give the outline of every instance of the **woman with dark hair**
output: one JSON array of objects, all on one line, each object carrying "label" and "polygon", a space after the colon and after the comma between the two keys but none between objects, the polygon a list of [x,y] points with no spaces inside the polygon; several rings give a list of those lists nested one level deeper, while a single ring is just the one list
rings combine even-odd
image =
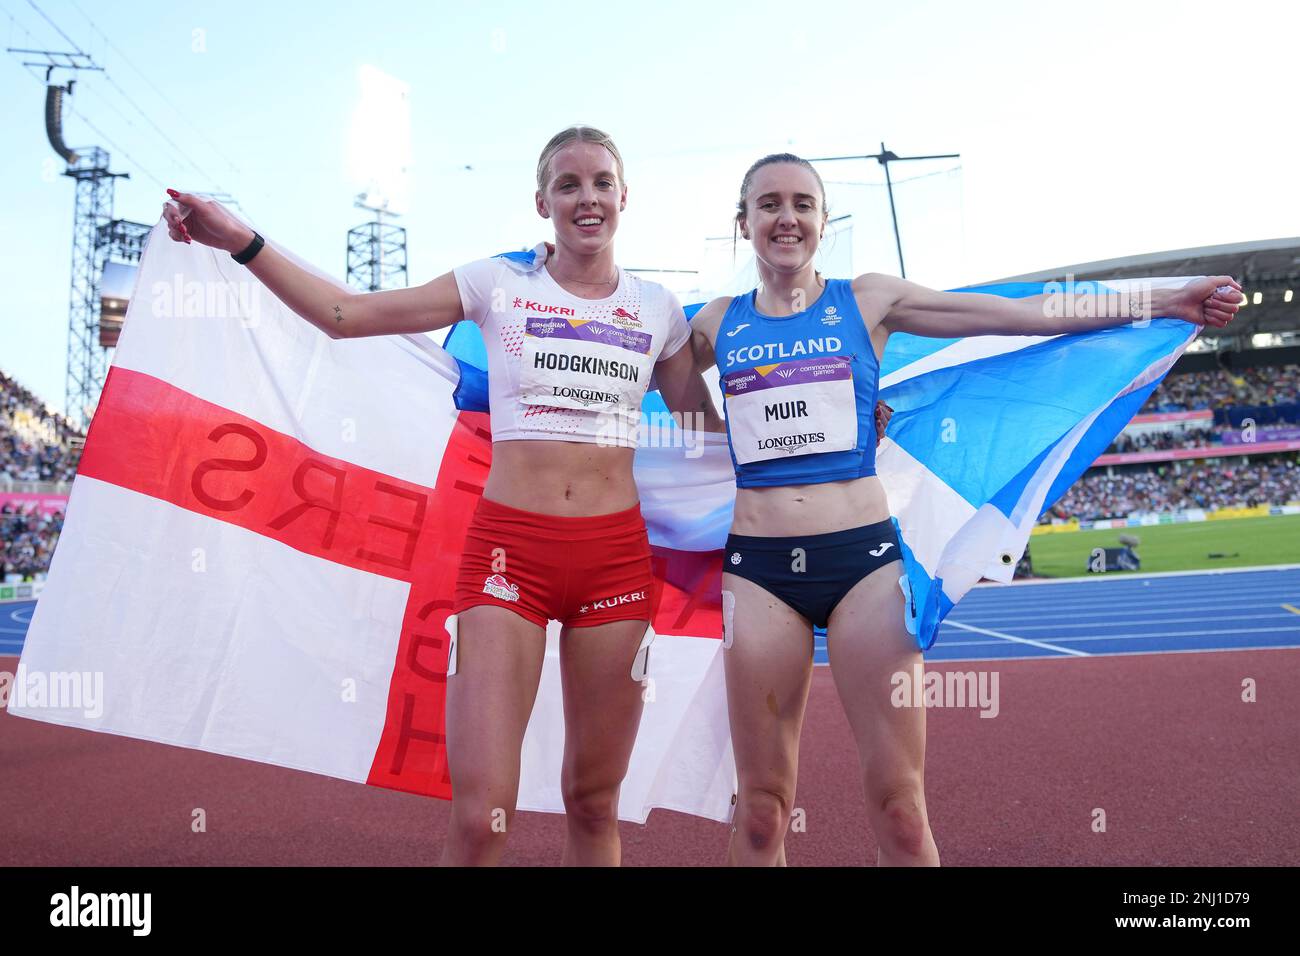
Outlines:
[{"label": "woman with dark hair", "polygon": [[713,300],[691,321],[697,368],[718,367],[738,488],[732,530],[724,553],[723,598],[728,704],[739,786],[728,861],[738,864],[784,864],[784,841],[795,794],[799,739],[811,676],[814,626],[827,627],[831,671],[857,744],[869,817],[883,865],[938,865],[939,856],[929,825],[924,790],[925,711],[891,703],[891,674],[912,673],[922,656],[905,626],[899,543],[884,488],[875,471],[873,413],[878,390],[880,359],[892,331],[945,338],[995,334],[1042,335],[1098,329],[1159,315],[1222,327],[1237,310],[1241,289],[1229,276],[1203,279],[1176,290],[1154,290],[1148,305],[1135,296],[1117,304],[1100,297],[1089,308],[1051,319],[1042,299],[938,292],[895,277],[870,273],[851,280],[825,279],[813,265],[828,217],[824,186],[812,164],[791,154],[775,154],[757,161],[744,176],[736,217],[739,230],[753,245],[761,285],[747,295]]}]

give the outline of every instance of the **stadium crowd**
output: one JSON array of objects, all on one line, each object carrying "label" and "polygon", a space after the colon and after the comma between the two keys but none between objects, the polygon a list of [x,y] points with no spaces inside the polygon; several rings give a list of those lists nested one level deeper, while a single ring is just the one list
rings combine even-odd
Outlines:
[{"label": "stadium crowd", "polygon": [[1275,365],[1228,371],[1219,369],[1168,376],[1152,394],[1141,410],[1141,414],[1160,412],[1190,411],[1238,405],[1276,405],[1300,401],[1300,364]]},{"label": "stadium crowd", "polygon": [[1191,428],[1180,431],[1166,430],[1157,432],[1121,433],[1107,449],[1105,453],[1127,453],[1199,447],[1205,447],[1222,444],[1221,430],[1206,428]]},{"label": "stadium crowd", "polygon": [[63,526],[64,515],[61,510],[48,515],[39,514],[34,510],[23,510],[10,503],[0,506],[0,581],[30,580],[46,572]]},{"label": "stadium crowd", "polygon": [[[76,473],[79,452],[71,447],[71,439],[80,434],[65,418],[49,410],[39,398],[0,371],[0,492],[13,482],[70,482]],[[7,502],[0,506],[0,581],[31,579],[48,571],[50,558],[63,525],[63,513],[42,514],[33,507]]]},{"label": "stadium crowd", "polygon": [[1092,520],[1141,512],[1166,512],[1197,508],[1212,510],[1229,507],[1246,507],[1262,504],[1277,505],[1300,502],[1300,454],[1260,456],[1241,465],[1240,459],[1213,459],[1194,466],[1183,465],[1179,472],[1171,463],[1145,467],[1137,466],[1108,476],[1102,468],[1087,473],[1069,489],[1044,518]]},{"label": "stadium crowd", "polygon": [[48,410],[41,400],[0,371],[0,480],[21,481],[71,481],[76,471],[78,453],[70,448],[70,439],[80,433],[63,417]]}]

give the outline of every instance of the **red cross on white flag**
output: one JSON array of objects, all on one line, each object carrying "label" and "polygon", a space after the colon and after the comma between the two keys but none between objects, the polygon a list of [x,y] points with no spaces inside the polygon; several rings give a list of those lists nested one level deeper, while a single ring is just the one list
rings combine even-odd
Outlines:
[{"label": "red cross on white flag", "polygon": [[[173,243],[156,227],[143,259],[120,343],[85,448],[48,583],[32,620],[20,665],[29,673],[102,672],[103,715],[11,702],[10,711],[22,716],[189,747],[440,797],[449,797],[442,718],[448,649],[445,629],[464,532],[488,472],[492,448],[487,415],[457,412],[451,397],[459,378],[455,361],[423,335],[333,341],[286,309],[230,257],[206,248]],[[656,549],[656,636],[641,730],[620,799],[620,817],[642,821],[655,805],[727,820],[734,783],[720,655],[719,552]],[[519,808],[563,811],[559,784],[563,723],[553,621],[541,688],[525,740]],[[672,503],[649,501],[641,489],[647,518]]]}]

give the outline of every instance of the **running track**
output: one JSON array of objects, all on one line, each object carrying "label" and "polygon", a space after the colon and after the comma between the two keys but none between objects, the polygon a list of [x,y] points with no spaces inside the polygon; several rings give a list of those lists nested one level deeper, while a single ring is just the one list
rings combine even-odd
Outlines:
[{"label": "running track", "polygon": [[[1113,576],[1013,586],[979,586],[966,595],[943,625],[935,645],[926,656],[929,663],[996,659],[1208,651],[1254,648],[1300,648],[1300,566],[1277,569],[1118,577]],[[826,638],[816,637],[815,661],[826,664]]]},{"label": "running track", "polygon": [[[974,708],[928,711],[927,796],[932,826],[946,865],[1295,865],[1300,862],[1300,821],[1293,808],[1300,784],[1300,567],[1198,575],[1132,576],[976,589],[962,602],[926,659],[929,671],[973,670],[999,674],[998,718],[982,719]],[[447,803],[230,758],[0,715],[0,798],[8,831],[0,846],[0,865],[283,864],[426,865],[437,860],[447,819]],[[791,865],[856,865],[874,858],[852,741],[827,668],[816,670],[802,738],[799,807],[807,825],[786,838]],[[657,810],[645,826],[622,824],[625,863],[630,865],[715,864],[723,857],[727,830],[717,823]],[[515,821],[507,863],[558,864],[564,821],[557,815],[524,813]],[[0,671],[14,666],[33,603],[0,605]],[[197,806],[207,812],[207,833],[194,834],[189,823]],[[1240,699],[1247,678],[1257,687],[1254,704]],[[1106,811],[1106,832],[1092,829],[1096,808]],[[960,667],[962,662],[997,662],[996,666]]]}]

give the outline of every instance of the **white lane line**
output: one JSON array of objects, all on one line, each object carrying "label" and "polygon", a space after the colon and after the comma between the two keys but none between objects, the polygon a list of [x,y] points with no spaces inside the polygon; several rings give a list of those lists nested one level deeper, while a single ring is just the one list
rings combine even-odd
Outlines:
[{"label": "white lane line", "polygon": [[1005,591],[1000,594],[968,602],[979,605],[998,603],[1003,600],[1023,606],[1050,605],[1059,602],[1073,603],[1079,606],[1105,599],[1124,600],[1155,598],[1169,599],[1191,595],[1204,595],[1208,598],[1230,596],[1256,597],[1289,592],[1300,592],[1300,581],[1284,584],[1280,583],[1259,587],[1221,588],[1201,587],[1175,590],[1161,587],[1146,587],[1121,590],[1114,589],[1102,594],[1095,593],[1087,595],[1076,593],[1069,594],[1028,596],[1016,591]]},{"label": "white lane line", "polygon": [[[1122,581],[1128,581],[1150,578],[1183,577],[1200,575],[1211,576],[1228,574],[1277,572],[1300,569],[1300,564],[1287,564],[1182,571],[1148,572],[1117,579]],[[1010,586],[1019,587],[1047,586],[1055,584],[1075,584],[1087,582],[1112,581],[1118,580],[1104,575],[1086,574],[1075,577],[1063,579],[1037,579],[1016,581]],[[974,588],[997,587],[1007,587],[997,582],[975,584]]]},{"label": "white lane line", "polygon": [[[954,647],[959,646],[996,646],[1001,642],[995,641],[971,640],[951,640],[942,637],[936,646],[940,643],[944,646]],[[1134,635],[1091,635],[1089,636],[1060,638],[1060,640],[1070,643],[1086,641],[1091,642],[1111,640],[1131,637]],[[1169,634],[1155,636],[1167,636],[1180,637],[1190,633],[1204,633],[1218,635],[1242,633],[1248,632],[1226,631],[1215,631],[1211,632],[1173,632]],[[1300,632],[1300,628],[1282,629],[1262,629],[1268,630]],[[1093,653],[1119,653],[1103,651]],[[1222,649],[1234,649],[1229,646]],[[1157,653],[1153,650],[1146,653]]]},{"label": "white lane line", "polygon": [[[1265,646],[1210,648],[1128,651],[1100,651],[1089,655],[1090,659],[1115,656],[1157,656],[1171,654],[1228,653],[1244,651],[1300,650],[1300,645],[1269,645]],[[935,664],[980,662],[989,661],[1016,661],[1071,660],[1076,658],[1057,655],[1034,655],[1010,657],[927,657],[925,662]],[[994,645],[999,642],[987,642]]]},{"label": "white lane line", "polygon": [[[1172,605],[1150,609],[1127,609],[1111,611],[1090,611],[1086,609],[1071,609],[1069,614],[1060,616],[1076,619],[1118,617],[1124,618],[1198,611],[1204,612],[1220,611],[1225,614],[1224,620],[1250,616],[1233,613],[1239,610],[1253,610],[1279,607],[1273,603],[1259,604],[1246,604],[1227,607],[1220,605]],[[998,613],[982,610],[976,615],[954,615],[969,623],[999,626],[1014,626],[1020,622],[1039,621],[1057,616],[1046,612],[1031,614]],[[1219,620],[1208,615],[1202,615],[1202,619]]]},{"label": "white lane line", "polygon": [[1079,650],[1057,646],[1052,644],[1019,637],[1001,632],[976,627],[953,621],[946,621],[945,623],[957,628],[987,635],[1064,654],[1079,656],[1091,656],[1084,652]]},{"label": "white lane line", "polygon": [[[1177,623],[1224,624],[1242,620],[1279,619],[1291,619],[1288,614],[1266,614],[1264,615],[1237,615],[1221,618],[1210,618],[1202,617],[1178,619],[1162,619],[1159,624],[1172,624]],[[1124,626],[1128,621],[1101,622],[1092,621],[1083,623],[1030,625],[1020,624],[1014,625],[1016,630],[1043,630],[1089,628],[1116,626]],[[1006,622],[989,622],[984,623],[1004,623]]]},{"label": "white lane line", "polygon": [[[1193,587],[1179,588],[1148,584],[1132,587],[1107,589],[1111,594],[1122,597],[1150,594],[1176,594],[1201,593],[1214,594],[1271,593],[1300,586],[1300,580],[1283,582],[1253,582],[1230,586],[1215,586],[1207,583]],[[1025,603],[1041,602],[1047,603],[1053,600],[1068,599],[1082,601],[1096,600],[1098,595],[1081,593],[1061,594],[1050,594],[1046,593],[1030,595],[1005,587],[1001,592],[987,592],[973,599],[977,604],[1011,597]]]},{"label": "white lane line", "polygon": [[[1192,587],[1174,588],[1151,583],[1130,587],[1115,587],[1104,589],[1110,596],[1124,598],[1152,594],[1167,595],[1204,594],[1214,595],[1225,594],[1268,594],[1300,588],[1300,579],[1291,579],[1286,581],[1264,582],[1244,582],[1240,585],[1226,586],[1215,586],[1208,583]],[[970,593],[963,600],[979,604],[1010,600],[1020,603],[1048,603],[1057,600],[1095,601],[1101,596],[1095,593],[1087,594],[1080,592],[1037,592],[1029,594],[1004,585],[1000,591],[986,591],[978,595]]]},{"label": "white lane line", "polygon": [[[1035,604],[967,605],[959,602],[957,608],[975,616],[1030,614],[1087,612],[1091,609],[1104,608],[1119,613],[1144,609],[1178,609],[1217,610],[1231,608],[1277,608],[1289,595],[1275,593],[1271,596],[1253,596],[1246,598],[1227,596],[1217,600],[1211,599],[1212,603],[1201,603],[1196,596],[1189,596],[1181,601],[1164,596],[1157,600],[1155,595],[1148,601],[1126,601],[1100,599],[1086,604]],[[1292,603],[1300,603],[1300,599],[1291,596]]]},{"label": "white lane line", "polygon": [[1229,636],[1243,634],[1284,632],[1300,633],[1300,626],[1287,627],[1239,628],[1228,630],[1215,629],[1166,632],[1143,632],[1109,635],[1093,635],[1074,637],[1061,637],[1056,640],[1072,643],[1077,642],[1104,641],[1136,638],[1177,637],[1224,635]]}]

